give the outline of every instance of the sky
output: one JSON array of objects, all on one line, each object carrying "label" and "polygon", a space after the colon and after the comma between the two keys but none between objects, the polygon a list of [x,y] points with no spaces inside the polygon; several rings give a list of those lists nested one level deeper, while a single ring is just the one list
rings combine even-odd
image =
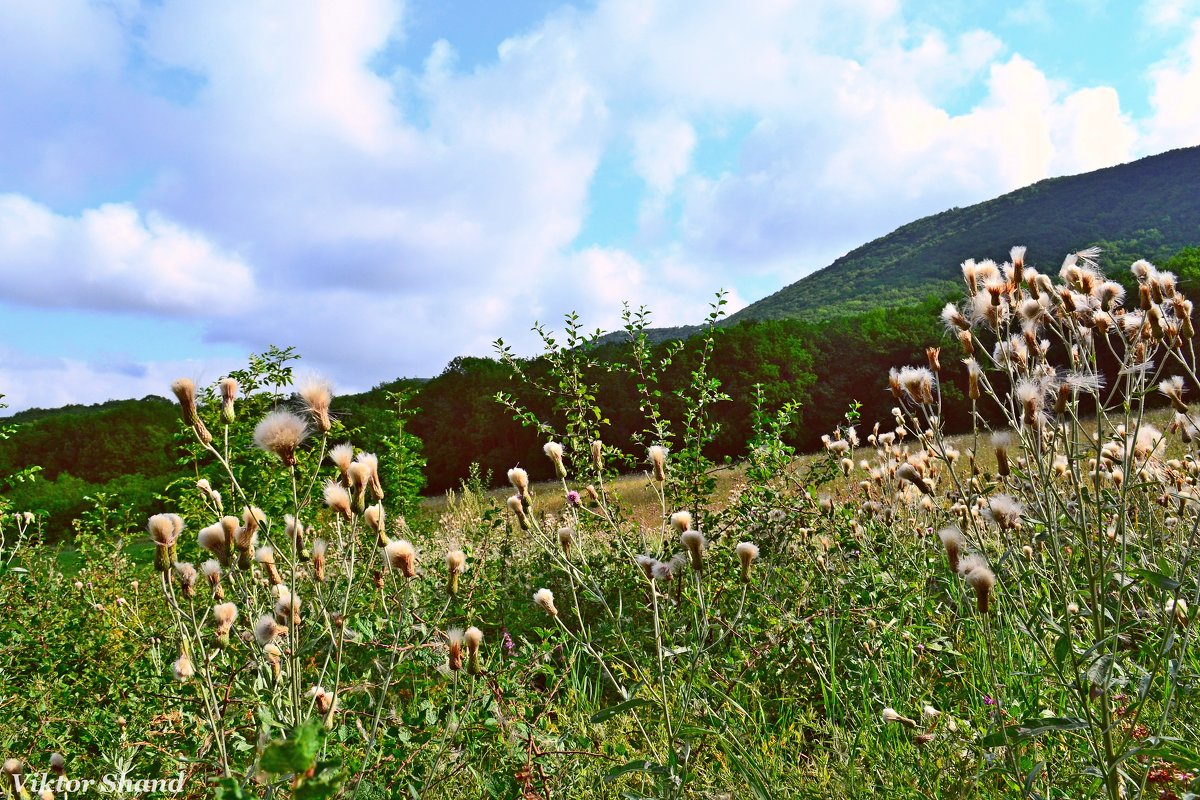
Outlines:
[{"label": "sky", "polygon": [[273,344],[298,348],[300,372],[322,375],[346,393],[399,377],[431,377],[458,355],[488,355],[497,336],[534,355],[533,323],[553,326],[574,310],[588,329],[619,327],[622,302],[647,305],[657,325],[697,323],[722,287],[734,311],[826,265],[839,255],[920,216],[981,201],[1047,177],[1092,170],[1200,142],[1200,0],[1057,0],[926,2],[891,0],[598,0],[594,2],[398,0],[0,0],[0,390],[8,411],[165,393],[176,376],[211,382]]}]

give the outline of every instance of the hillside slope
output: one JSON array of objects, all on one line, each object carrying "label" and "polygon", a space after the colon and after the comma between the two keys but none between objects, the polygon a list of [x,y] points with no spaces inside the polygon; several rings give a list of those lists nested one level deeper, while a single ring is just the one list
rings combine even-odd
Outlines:
[{"label": "hillside slope", "polygon": [[733,314],[728,320],[799,318],[819,320],[873,308],[907,305],[931,295],[961,288],[959,264],[969,257],[1007,261],[1009,248],[1016,243],[1029,246],[1029,264],[1055,273],[1064,255],[1097,244],[1105,250],[1100,263],[1114,273],[1138,258],[1165,259],[1185,246],[1200,244],[1200,146],[1169,152],[1085,174],[1045,180],[994,199],[964,208],[956,208],[912,222],[839,258],[830,265]]}]

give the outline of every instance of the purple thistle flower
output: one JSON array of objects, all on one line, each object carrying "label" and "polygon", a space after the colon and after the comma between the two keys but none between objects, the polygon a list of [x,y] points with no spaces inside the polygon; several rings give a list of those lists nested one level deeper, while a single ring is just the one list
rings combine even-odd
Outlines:
[{"label": "purple thistle flower", "polygon": [[983,702],[987,705],[997,705],[997,701],[989,695],[984,695]]},{"label": "purple thistle flower", "polygon": [[502,632],[502,645],[506,654],[511,654],[515,648],[515,644],[506,628]]},{"label": "purple thistle flower", "polygon": [[580,504],[580,495],[576,490],[567,491],[566,499],[569,505],[577,508]]}]

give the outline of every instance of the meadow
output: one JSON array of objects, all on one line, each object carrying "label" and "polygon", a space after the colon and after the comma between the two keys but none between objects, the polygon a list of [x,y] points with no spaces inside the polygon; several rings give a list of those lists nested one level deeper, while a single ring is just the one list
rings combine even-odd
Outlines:
[{"label": "meadow", "polygon": [[[476,468],[452,491],[402,515],[391,505],[413,464],[389,464],[345,439],[327,383],[295,380],[288,365],[261,363],[209,387],[175,382],[190,478],[172,483],[134,536],[116,498],[79,517],[70,545],[39,544],[37,517],[13,508],[0,526],[0,746],[8,789],[30,793],[28,776],[180,778],[163,796],[276,797],[718,798],[873,797],[1187,798],[1200,792],[1200,661],[1195,642],[1200,601],[1200,424],[1187,396],[1198,392],[1192,306],[1171,274],[1140,260],[1131,266],[1131,290],[1102,276],[1091,252],[1070,254],[1056,276],[1031,269],[1017,247],[1006,264],[964,262],[965,299],[942,309],[945,332],[919,364],[899,364],[878,382],[895,406],[882,419],[865,419],[851,397],[819,453],[799,454],[793,444],[801,407],[755,398],[746,458],[732,468],[711,458],[727,396],[709,368],[724,301],[718,294],[685,379],[664,380],[672,356],[647,342],[644,315],[627,315],[628,357],[620,366],[643,417],[630,447],[605,441],[609,417],[595,390],[595,342],[568,317],[563,340],[544,334],[546,368],[534,374],[500,341],[496,351],[523,389],[545,401],[533,410],[520,391],[498,393],[514,424],[536,432],[555,480],[535,482],[515,463],[502,493]],[[952,361],[964,384],[942,391]],[[947,430],[949,416],[969,420],[965,430]]]}]

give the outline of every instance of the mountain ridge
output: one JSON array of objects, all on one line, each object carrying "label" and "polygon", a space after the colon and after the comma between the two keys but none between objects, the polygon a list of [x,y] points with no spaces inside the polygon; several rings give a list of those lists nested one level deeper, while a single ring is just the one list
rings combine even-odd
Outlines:
[{"label": "mountain ridge", "polygon": [[743,320],[793,318],[819,320],[878,307],[901,306],[928,295],[961,290],[959,264],[967,258],[1006,260],[1011,245],[1027,245],[1030,263],[1045,271],[1056,271],[1063,256],[1095,244],[1102,248],[1101,267],[1122,268],[1138,258],[1163,259],[1184,247],[1200,243],[1200,152],[1199,146],[1178,149],[1090,172],[1045,179],[981,203],[948,209],[913,221],[856,248],[829,264],[732,314],[724,324],[735,324]]}]

